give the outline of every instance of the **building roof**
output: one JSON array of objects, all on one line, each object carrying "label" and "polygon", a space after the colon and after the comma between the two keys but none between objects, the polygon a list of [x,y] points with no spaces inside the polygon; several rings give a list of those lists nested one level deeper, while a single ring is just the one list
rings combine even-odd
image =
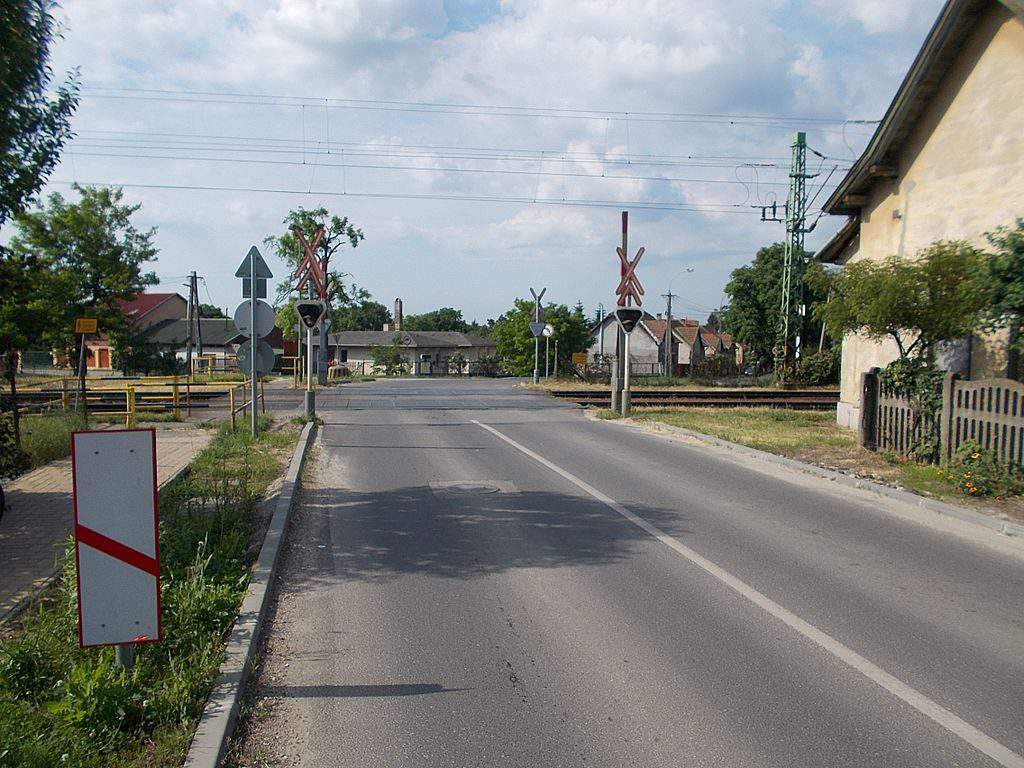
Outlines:
[{"label": "building roof", "polygon": [[176,297],[187,304],[186,299],[179,294],[173,292],[169,293],[141,293],[129,300],[123,300],[118,303],[121,310],[131,324],[136,323],[146,315],[164,303]]},{"label": "building roof", "polygon": [[[232,320],[227,318],[200,318],[199,322],[204,346],[224,346],[242,338]],[[187,342],[188,334],[187,319],[170,319],[159,322],[150,328],[147,334],[148,339],[156,343],[180,346]]]},{"label": "building roof", "polygon": [[417,348],[496,348],[496,342],[491,339],[458,332],[385,331],[344,331],[328,335],[330,346],[347,347],[389,346],[398,335],[400,347]]},{"label": "building roof", "polygon": [[851,216],[837,233],[815,254],[814,258],[823,263],[835,263],[839,261],[848,246],[859,237],[859,230],[860,220],[859,216]]},{"label": "building roof", "polygon": [[[866,193],[877,180],[894,178],[898,170],[896,163],[898,152],[937,91],[945,74],[960,52],[962,45],[977,23],[981,15],[995,0],[947,0],[881,121],[864,151],[823,206],[828,213],[855,215],[867,201]],[[998,0],[1018,16],[1024,15],[1024,0]]]},{"label": "building roof", "polygon": [[[699,325],[698,321],[684,318],[678,319],[673,318],[673,336],[678,340],[683,340],[692,345],[694,333],[682,333],[683,329],[695,329]],[[667,321],[664,319],[647,316],[643,319],[642,323],[655,339],[662,343],[664,339]]]}]

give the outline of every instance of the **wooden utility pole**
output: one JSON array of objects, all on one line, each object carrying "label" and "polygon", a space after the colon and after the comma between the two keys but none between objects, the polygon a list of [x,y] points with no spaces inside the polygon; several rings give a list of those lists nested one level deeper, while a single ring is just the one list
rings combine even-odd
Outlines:
[{"label": "wooden utility pole", "polygon": [[661,296],[667,300],[666,319],[666,328],[664,336],[664,375],[672,377],[674,374],[674,361],[672,353],[673,324],[672,307],[672,300],[679,296],[672,293],[670,287],[667,294]]}]

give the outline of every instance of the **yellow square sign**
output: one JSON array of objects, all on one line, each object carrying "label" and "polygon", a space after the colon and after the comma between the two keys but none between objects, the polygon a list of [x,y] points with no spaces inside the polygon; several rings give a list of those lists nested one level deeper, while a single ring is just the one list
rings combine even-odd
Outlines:
[{"label": "yellow square sign", "polygon": [[580,352],[578,353],[573,353],[572,357],[572,361],[573,365],[578,366],[583,366],[587,365],[587,352]]},{"label": "yellow square sign", "polygon": [[77,334],[93,334],[97,332],[98,326],[97,318],[84,318],[75,318],[74,332]]}]

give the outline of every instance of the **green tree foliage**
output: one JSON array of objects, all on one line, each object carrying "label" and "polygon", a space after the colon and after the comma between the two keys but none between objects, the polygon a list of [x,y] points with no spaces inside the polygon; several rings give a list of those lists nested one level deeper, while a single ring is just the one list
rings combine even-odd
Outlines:
[{"label": "green tree foliage", "polygon": [[408,371],[408,364],[401,353],[401,336],[396,334],[393,339],[391,344],[373,346],[370,351],[374,369],[382,372],[387,376],[401,375]]},{"label": "green tree foliage", "polygon": [[988,235],[988,239],[994,250],[986,262],[986,268],[982,273],[982,287],[987,305],[984,314],[984,325],[989,331],[1001,327],[1009,327],[1011,336],[1012,351],[1018,362],[1017,376],[1021,374],[1019,363],[1020,356],[1024,351],[1024,334],[1021,327],[1024,322],[1024,219],[1018,219],[1015,228],[1002,228]]},{"label": "green tree foliage", "polygon": [[123,204],[123,192],[120,188],[76,186],[72,187],[80,198],[72,203],[56,193],[49,195],[46,205],[15,217],[16,231],[10,246],[16,257],[26,260],[34,256],[47,266],[38,283],[38,293],[33,302],[33,313],[37,320],[46,319],[36,335],[57,349],[70,349],[74,318],[80,316],[96,316],[99,321],[99,332],[110,335],[116,349],[129,343],[129,332],[120,304],[157,282],[156,274],[143,272],[143,266],[156,258],[157,250],[153,243],[156,229],[138,230],[131,218],[140,208],[140,204]]},{"label": "green tree foliage", "polygon": [[[0,227],[12,217],[25,211],[58,161],[61,149],[71,134],[70,120],[78,101],[77,73],[70,73],[51,97],[47,93],[53,75],[48,65],[51,46],[56,35],[51,3],[44,0],[6,0],[0,7]],[[16,381],[17,351],[25,349],[36,333],[40,321],[31,311],[38,298],[38,279],[46,267],[34,253],[16,253],[0,244],[0,365],[8,378],[14,440],[19,441]]]},{"label": "green tree foliage", "polygon": [[337,309],[332,319],[332,331],[361,331],[382,330],[383,326],[392,322],[392,317],[387,307],[380,303],[366,299]]},{"label": "green tree foliage", "polygon": [[198,308],[199,318],[226,318],[227,316],[222,309],[212,304],[205,303],[201,303]]},{"label": "green tree foliage", "polygon": [[0,7],[0,142],[0,226],[10,217],[24,211],[59,160],[60,151],[71,134],[70,120],[78,101],[77,73],[70,73],[51,97],[47,93],[53,73],[48,65],[50,50],[57,32],[52,13],[53,4],[45,0],[6,0]]},{"label": "green tree foliage", "polygon": [[462,311],[451,307],[443,307],[438,309],[421,314],[414,314],[406,316],[403,321],[403,330],[416,331],[448,331],[469,333],[471,326],[464,320]]},{"label": "green tree foliage", "polygon": [[922,250],[912,259],[901,259],[894,256],[882,261],[861,260],[851,263],[835,278],[831,300],[816,307],[815,315],[824,322],[830,335],[838,339],[848,333],[861,333],[872,340],[893,339],[903,360],[918,359],[930,362],[936,342],[961,337],[975,328],[986,301],[975,277],[985,270],[985,255],[966,243],[954,241],[940,241]]},{"label": "green tree foliage", "polygon": [[[533,319],[534,303],[524,299],[517,299],[512,309],[502,315],[494,325],[492,335],[497,345],[497,351],[506,370],[514,374],[523,376],[532,374],[534,363],[534,339],[528,326]],[[562,359],[569,359],[573,353],[583,351],[587,348],[589,340],[589,325],[581,303],[571,309],[564,305],[549,304],[542,309],[541,320],[554,326],[552,340],[559,339],[559,354]],[[540,365],[542,369],[544,352],[542,344]]]},{"label": "green tree foliage", "polygon": [[[355,248],[365,238],[362,230],[355,227],[348,218],[333,215],[325,208],[307,209],[300,207],[287,214],[283,221],[286,231],[279,236],[269,236],[264,239],[264,244],[286,262],[294,270],[305,256],[302,246],[292,229],[296,226],[300,228],[307,242],[311,243],[315,232],[321,227],[326,233],[318,245],[317,253],[321,259],[328,258],[328,301],[331,306],[348,306],[354,298],[346,289],[341,271],[331,268],[330,259],[345,245]],[[290,273],[286,280],[278,285],[278,302],[285,301],[292,291],[293,283]]]},{"label": "green tree foliage", "polygon": [[[722,308],[721,317],[723,329],[746,346],[749,358],[762,370],[771,366],[774,358],[773,352],[778,336],[782,292],[781,281],[785,245],[780,242],[759,249],[751,264],[738,268],[731,273],[725,292],[728,297],[728,305]],[[809,287],[804,298],[811,306],[825,298],[820,292]],[[814,337],[816,330],[810,322],[801,335],[805,339]],[[805,252],[805,259],[811,255]]]}]

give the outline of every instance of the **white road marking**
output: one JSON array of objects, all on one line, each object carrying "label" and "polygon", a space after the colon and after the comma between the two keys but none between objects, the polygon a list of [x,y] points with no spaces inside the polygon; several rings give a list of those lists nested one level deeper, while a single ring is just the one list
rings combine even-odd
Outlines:
[{"label": "white road marking", "polygon": [[727,586],[829,653],[1006,768],[1024,768],[1024,758],[975,727],[788,610],[714,563],[699,554],[579,478],[490,426],[473,420],[479,426],[575,485]]}]

